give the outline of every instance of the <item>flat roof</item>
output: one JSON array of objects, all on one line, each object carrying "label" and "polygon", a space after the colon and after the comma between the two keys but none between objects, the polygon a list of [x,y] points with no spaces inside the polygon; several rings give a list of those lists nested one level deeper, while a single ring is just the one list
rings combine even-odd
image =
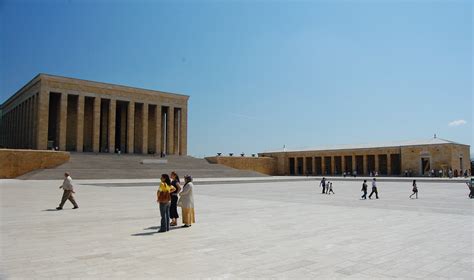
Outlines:
[{"label": "flat roof", "polygon": [[122,88],[126,90],[138,90],[144,92],[161,94],[165,95],[176,96],[176,97],[189,99],[189,95],[186,95],[178,93],[174,93],[156,90],[147,89],[117,84],[108,83],[89,80],[68,77],[43,73],[39,73],[1,104],[0,103],[0,108],[4,107],[7,104],[12,101],[24,91],[24,90],[40,81],[42,78],[49,79],[55,79],[60,80],[58,79],[68,80],[72,82],[84,82],[88,83],[92,85],[99,86]]},{"label": "flat roof", "polygon": [[428,145],[451,144],[470,146],[452,141],[439,138],[431,138],[429,139],[416,140],[400,141],[388,142],[384,143],[362,144],[335,145],[319,147],[290,148],[282,149],[268,150],[261,153],[269,153],[292,152],[316,151],[337,150],[347,150],[360,149],[379,148],[394,147],[411,146]]}]

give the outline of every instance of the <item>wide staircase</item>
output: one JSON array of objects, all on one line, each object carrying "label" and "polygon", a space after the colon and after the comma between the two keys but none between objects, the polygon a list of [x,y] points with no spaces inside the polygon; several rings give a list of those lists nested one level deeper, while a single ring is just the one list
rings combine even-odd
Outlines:
[{"label": "wide staircase", "polygon": [[[36,170],[19,177],[19,179],[28,179],[35,180],[56,179],[61,178],[66,171],[71,173],[71,176],[75,179],[155,179],[160,177],[164,173],[168,174],[172,171],[176,172],[181,176],[188,174],[196,178],[248,177],[259,177],[267,175],[255,172],[239,170],[217,164],[210,164],[204,159],[195,158],[188,156],[167,156],[164,158],[148,155],[128,155],[106,154],[82,153],[71,153],[70,161],[55,168]],[[153,161],[160,160],[166,160],[166,163],[150,163],[142,164],[143,160]]]}]

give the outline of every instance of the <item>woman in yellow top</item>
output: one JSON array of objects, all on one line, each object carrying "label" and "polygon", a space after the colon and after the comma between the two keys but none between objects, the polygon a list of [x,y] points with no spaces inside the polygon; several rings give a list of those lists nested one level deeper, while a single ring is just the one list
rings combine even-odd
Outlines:
[{"label": "woman in yellow top", "polygon": [[161,179],[161,183],[157,192],[157,202],[159,203],[161,219],[161,224],[159,232],[164,232],[169,231],[170,223],[170,209],[171,197],[170,193],[176,189],[171,185],[171,180],[167,174],[162,174]]}]

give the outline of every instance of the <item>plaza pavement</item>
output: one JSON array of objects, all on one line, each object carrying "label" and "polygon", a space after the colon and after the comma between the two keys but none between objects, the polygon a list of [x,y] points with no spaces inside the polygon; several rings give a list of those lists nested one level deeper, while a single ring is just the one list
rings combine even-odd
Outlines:
[{"label": "plaza pavement", "polygon": [[284,177],[264,180],[228,178],[196,180],[195,199],[197,223],[190,228],[177,228],[165,233],[158,233],[159,213],[155,200],[156,180],[81,180],[76,182],[77,199],[80,208],[74,211],[68,201],[63,211],[54,211],[62,192],[58,188],[60,180],[50,181],[0,180],[0,231],[1,235],[0,256],[0,278],[5,279],[394,279],[474,279],[473,239],[474,223],[473,201],[467,198],[467,186],[459,180],[450,182],[433,180],[419,183],[419,200],[407,199],[411,192],[411,183],[405,180],[379,181],[380,200],[360,200],[361,180],[334,181],[335,195],[323,195],[315,180],[310,178],[300,178],[290,181]]}]

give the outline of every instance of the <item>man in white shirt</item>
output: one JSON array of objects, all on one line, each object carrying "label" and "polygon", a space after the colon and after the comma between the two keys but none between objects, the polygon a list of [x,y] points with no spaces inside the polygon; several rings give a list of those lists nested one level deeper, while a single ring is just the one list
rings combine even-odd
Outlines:
[{"label": "man in white shirt", "polygon": [[373,194],[375,194],[376,195],[376,199],[379,199],[377,187],[376,180],[376,178],[373,178],[372,185],[372,191],[369,196],[369,198],[370,200]]},{"label": "man in white shirt", "polygon": [[58,188],[63,188],[63,194],[60,205],[55,209],[60,210],[62,210],[66,200],[68,200],[74,205],[73,209],[75,209],[79,208],[74,198],[73,193],[75,193],[74,190],[72,183],[72,178],[71,178],[69,173],[67,172],[64,174],[65,178],[62,185]]}]

